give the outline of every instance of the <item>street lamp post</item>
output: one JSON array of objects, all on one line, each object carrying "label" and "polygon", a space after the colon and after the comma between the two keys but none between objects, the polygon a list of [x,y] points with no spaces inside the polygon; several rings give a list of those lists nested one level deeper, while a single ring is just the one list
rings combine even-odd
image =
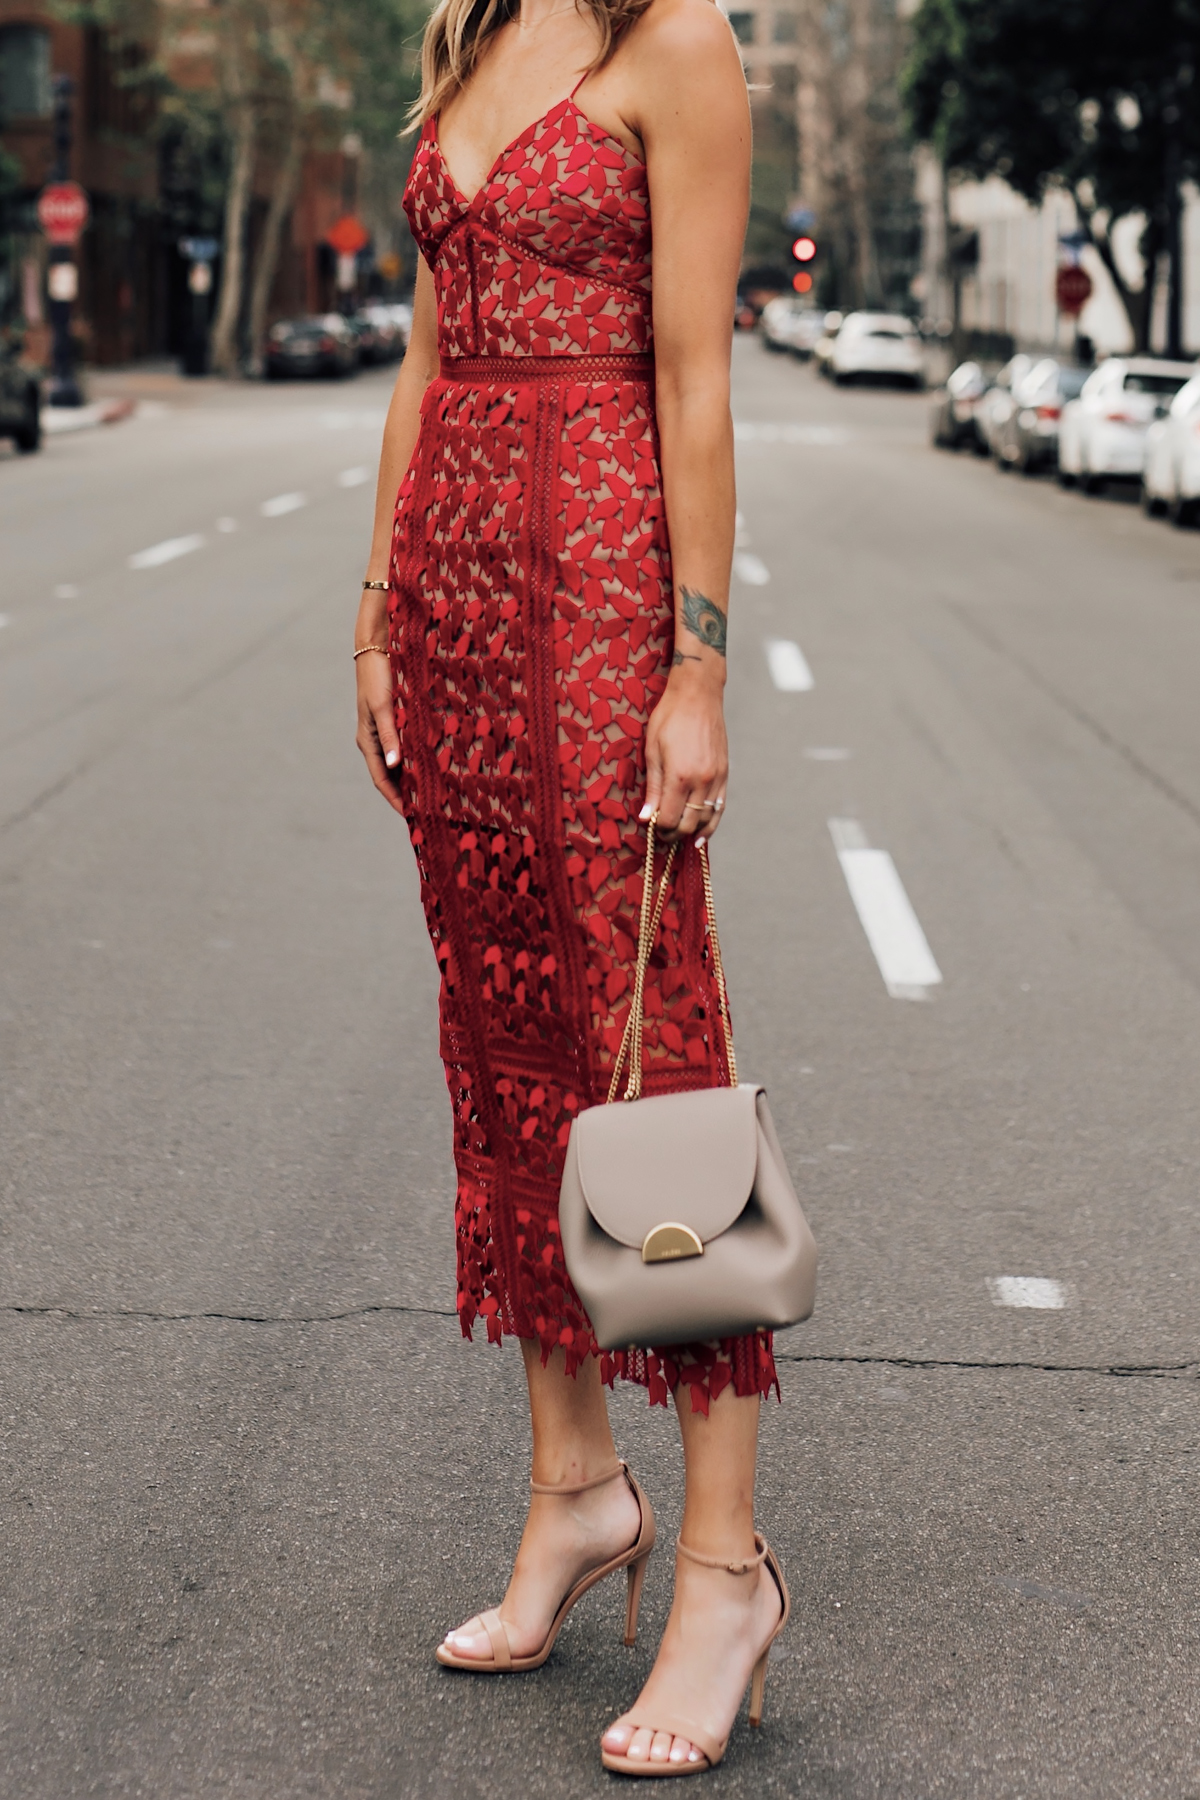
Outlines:
[{"label": "street lamp post", "polygon": [[[54,242],[49,251],[48,283],[49,309],[53,336],[52,353],[52,376],[47,397],[52,406],[77,407],[83,404],[83,397],[76,379],[71,324],[73,305],[78,293],[78,273],[71,245]],[[55,159],[53,179],[58,184],[70,180],[73,84],[69,76],[57,74],[54,78],[54,112],[53,116]]]}]

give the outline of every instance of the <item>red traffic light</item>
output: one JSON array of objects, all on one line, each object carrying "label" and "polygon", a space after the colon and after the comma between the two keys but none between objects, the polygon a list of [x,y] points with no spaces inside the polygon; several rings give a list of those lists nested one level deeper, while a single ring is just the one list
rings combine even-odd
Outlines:
[{"label": "red traffic light", "polygon": [[801,294],[808,293],[813,288],[813,277],[804,271],[798,271],[793,277],[792,284],[795,291]]},{"label": "red traffic light", "polygon": [[798,262],[807,263],[814,259],[817,253],[817,245],[814,239],[806,235],[802,235],[795,240],[792,246],[792,253]]}]

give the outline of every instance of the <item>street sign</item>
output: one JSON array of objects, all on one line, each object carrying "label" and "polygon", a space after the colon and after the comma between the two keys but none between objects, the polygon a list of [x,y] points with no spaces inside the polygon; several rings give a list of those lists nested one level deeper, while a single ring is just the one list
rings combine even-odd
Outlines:
[{"label": "street sign", "polygon": [[370,235],[360,220],[350,215],[345,215],[334,224],[326,235],[326,241],[339,255],[353,257],[368,244]]},{"label": "street sign", "polygon": [[1068,316],[1078,316],[1094,290],[1091,278],[1083,268],[1077,265],[1069,265],[1058,268],[1056,276],[1056,299],[1058,310]]},{"label": "street sign", "polygon": [[76,264],[72,261],[50,263],[47,274],[47,289],[51,300],[61,302],[74,302],[78,296],[78,272]]},{"label": "street sign", "polygon": [[75,246],[91,214],[87,195],[76,182],[67,181],[49,184],[42,190],[37,202],[38,220],[50,244],[64,246]]}]

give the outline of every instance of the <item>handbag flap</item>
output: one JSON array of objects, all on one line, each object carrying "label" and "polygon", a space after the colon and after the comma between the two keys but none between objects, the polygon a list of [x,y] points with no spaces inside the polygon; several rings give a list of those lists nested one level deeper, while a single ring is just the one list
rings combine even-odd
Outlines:
[{"label": "handbag flap", "polygon": [[733,1088],[705,1089],[596,1106],[580,1114],[574,1123],[580,1185],[591,1217],[611,1237],[628,1247],[640,1249],[648,1232],[666,1221],[686,1225],[705,1243],[728,1229],[744,1210],[754,1184],[758,1151],[756,1102],[760,1087],[747,1083]]}]

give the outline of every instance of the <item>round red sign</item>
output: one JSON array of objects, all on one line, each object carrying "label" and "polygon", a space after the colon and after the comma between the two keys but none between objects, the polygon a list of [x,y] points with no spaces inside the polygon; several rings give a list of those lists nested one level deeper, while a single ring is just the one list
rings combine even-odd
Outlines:
[{"label": "round red sign", "polygon": [[42,190],[37,203],[38,220],[51,245],[74,245],[88,221],[90,210],[87,195],[77,183],[69,181],[51,184]]},{"label": "round red sign", "polygon": [[1070,316],[1078,315],[1092,294],[1093,285],[1090,277],[1082,267],[1074,265],[1059,268],[1056,277],[1056,298],[1059,311]]},{"label": "round red sign", "polygon": [[369,243],[369,233],[359,219],[350,215],[344,215],[330,229],[326,236],[326,240],[339,255],[354,256]]}]

